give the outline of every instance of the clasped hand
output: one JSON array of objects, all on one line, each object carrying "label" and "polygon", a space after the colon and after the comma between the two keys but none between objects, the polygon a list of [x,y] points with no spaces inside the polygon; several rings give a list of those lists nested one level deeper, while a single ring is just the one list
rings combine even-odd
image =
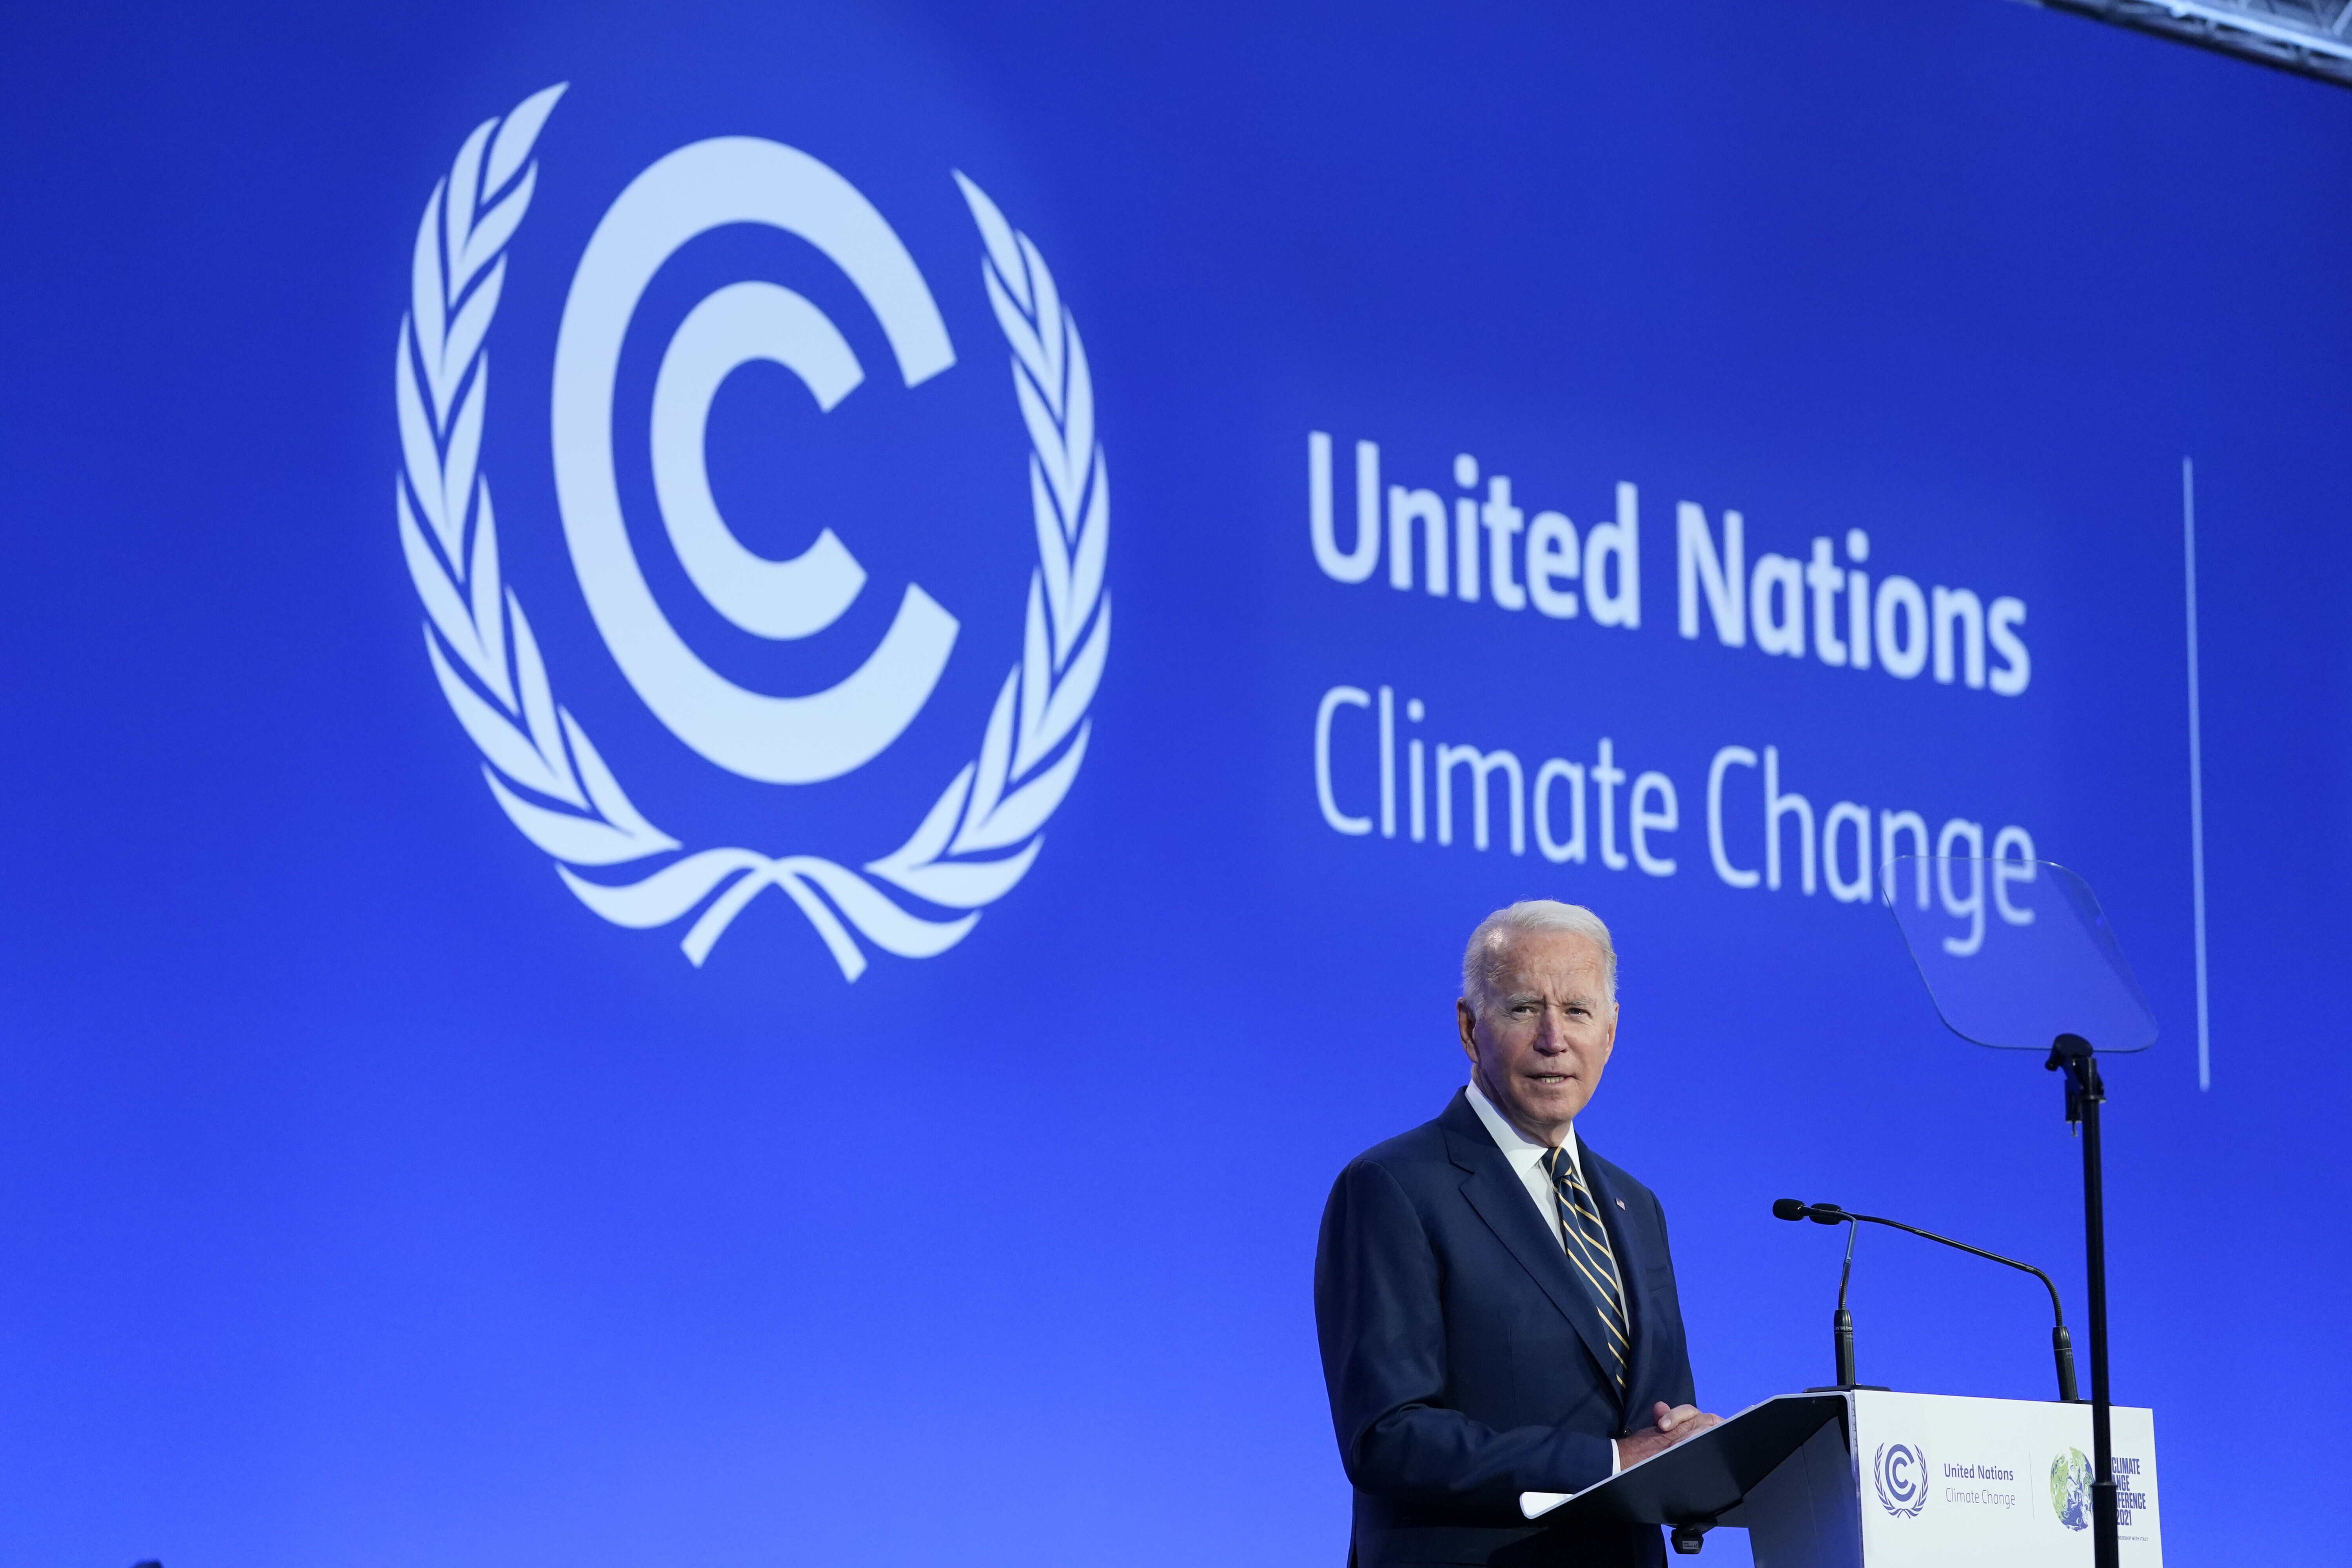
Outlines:
[{"label": "clasped hand", "polygon": [[1631,1432],[1616,1442],[1620,1465],[1626,1468],[1721,1424],[1722,1417],[1701,1410],[1691,1405],[1671,1406],[1661,1401],[1654,1405],[1654,1425]]}]

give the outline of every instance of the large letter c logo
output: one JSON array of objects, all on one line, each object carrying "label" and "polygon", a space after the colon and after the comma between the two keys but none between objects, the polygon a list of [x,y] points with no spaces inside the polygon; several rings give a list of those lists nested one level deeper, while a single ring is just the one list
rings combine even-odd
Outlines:
[{"label": "large letter c logo", "polygon": [[[838,174],[805,153],[773,142],[732,136],[697,142],[661,158],[629,184],[602,219],[584,251],[565,305],[555,353],[551,418],[554,477],[568,546],[593,620],[633,688],[671,731],[706,759],[743,776],[780,784],[814,783],[851,772],[887,748],[920,710],[943,671],[958,631],[958,622],[917,585],[908,584],[889,629],[867,661],[838,685],[806,697],[775,697],[745,689],[710,669],[685,643],[656,605],[627,538],[613,461],[613,401],[621,348],[640,297],[665,260],[694,237],[729,223],[765,224],[804,237],[841,268],[876,312],[908,387],[952,366],[955,355],[933,299],[913,260],[882,216]],[[770,283],[740,283],[710,294],[682,322],[665,354],[656,383],[650,434],[655,486],[668,535],[695,586],[734,625],[768,639],[806,637],[834,623],[860,592],[866,574],[829,528],[798,558],[775,563],[748,552],[725,527],[711,496],[703,459],[704,422],[720,383],[740,364],[769,360],[793,371],[826,411],[862,382],[864,372],[835,325],[803,296]]]}]

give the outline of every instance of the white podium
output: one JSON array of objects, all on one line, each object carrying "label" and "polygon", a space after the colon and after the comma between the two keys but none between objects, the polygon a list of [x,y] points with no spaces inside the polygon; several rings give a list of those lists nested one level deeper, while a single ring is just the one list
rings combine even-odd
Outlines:
[{"label": "white podium", "polygon": [[[1716,1428],[1578,1494],[1522,1493],[1522,1512],[1541,1521],[1605,1519],[1678,1526],[1677,1552],[1694,1550],[1693,1531],[1717,1527],[1748,1529],[1758,1568],[2087,1568],[2094,1559],[2090,1524],[2091,1413],[2089,1405],[1999,1400],[1858,1389],[1780,1396],[1745,1410]],[[2122,1563],[2129,1568],[2159,1568],[2161,1552],[2153,1418],[2149,1409],[2117,1406],[2111,1410]]]}]

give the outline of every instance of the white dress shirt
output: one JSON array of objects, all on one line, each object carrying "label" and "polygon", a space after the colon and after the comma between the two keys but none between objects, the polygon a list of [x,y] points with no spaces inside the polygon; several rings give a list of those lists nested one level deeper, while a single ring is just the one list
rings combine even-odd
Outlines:
[{"label": "white dress shirt", "polygon": [[[1567,1244],[1559,1215],[1556,1187],[1541,1163],[1552,1146],[1528,1140],[1496,1109],[1475,1079],[1467,1087],[1468,1102],[1519,1178],[1555,1239],[1565,1252]],[[1572,1122],[1561,1145],[1581,1182],[1583,1178]],[[1612,1443],[1612,1475],[1622,1470],[1622,1455],[1614,1439]]]},{"label": "white dress shirt", "polygon": [[[1546,1222],[1555,1240],[1566,1248],[1554,1183],[1541,1163],[1552,1146],[1528,1139],[1495,1108],[1475,1079],[1468,1086],[1469,1103],[1517,1175]],[[1561,1145],[1580,1180],[1582,1175],[1572,1122]]]}]

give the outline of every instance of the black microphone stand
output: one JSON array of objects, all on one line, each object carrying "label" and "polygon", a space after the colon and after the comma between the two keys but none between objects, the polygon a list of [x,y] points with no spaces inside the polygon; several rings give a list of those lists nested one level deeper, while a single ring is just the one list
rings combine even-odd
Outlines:
[{"label": "black microphone stand", "polygon": [[2080,1035],[2060,1034],[2054,1040],[2044,1069],[2065,1072],[2066,1121],[2082,1129],[2094,1447],[2091,1500],[2095,1568],[2118,1568],[2117,1486],[2114,1478],[2106,1329],[2106,1300],[2100,1110],[2105,1092],[2093,1046]]},{"label": "black microphone stand", "polygon": [[1853,1322],[1847,1305],[1847,1294],[1855,1244],[1858,1237],[1858,1225],[1848,1219],[1849,1238],[1841,1275],[1841,1286],[1833,1319],[1833,1331],[1837,1388],[1850,1390],[1858,1387],[1855,1369]]},{"label": "black microphone stand", "polygon": [[[1871,1223],[1885,1226],[2031,1274],[2043,1284],[2051,1299],[2053,1313],[2053,1351],[2061,1403],[2079,1403],[2071,1338],[2063,1322],[2063,1306],[2053,1281],[2044,1272],[2029,1264],[1902,1222],[1849,1212],[1833,1204],[1805,1205],[1794,1200],[1777,1200],[1774,1205],[1775,1216],[1789,1220],[1809,1218],[1821,1225]],[[1838,1342],[1839,1388],[1853,1388],[1851,1318],[1844,1310],[1845,1284],[1842,1276],[1839,1308],[1832,1323]],[[1853,1253],[1853,1232],[1851,1228],[1845,1268],[1850,1275]]]}]

